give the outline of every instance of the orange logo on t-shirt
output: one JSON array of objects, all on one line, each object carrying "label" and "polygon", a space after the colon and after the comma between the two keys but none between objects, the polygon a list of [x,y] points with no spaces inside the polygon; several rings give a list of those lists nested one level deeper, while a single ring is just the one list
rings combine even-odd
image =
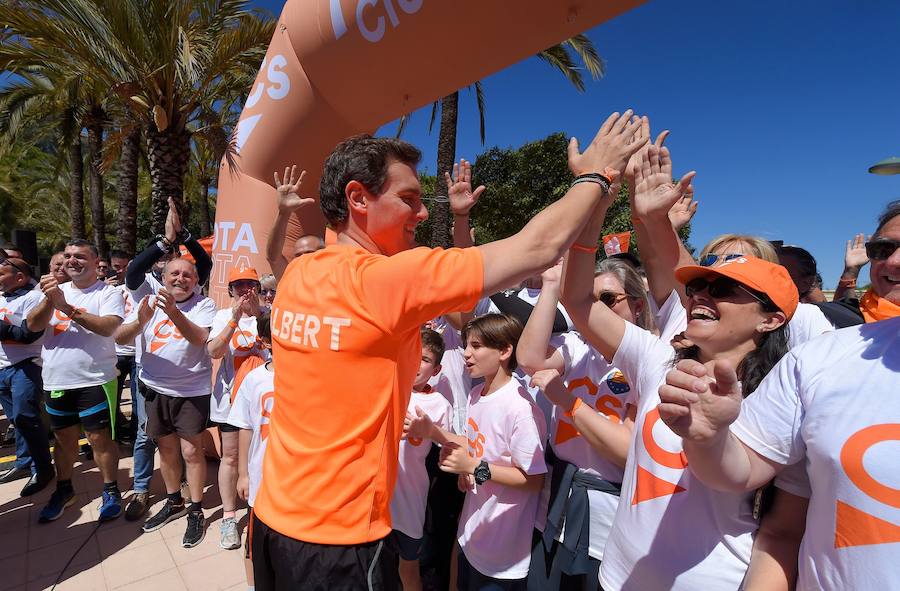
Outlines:
[{"label": "orange logo on t-shirt", "polygon": [[[683,470],[688,464],[686,456],[683,452],[678,453],[665,450],[655,440],[653,434],[653,428],[660,419],[658,408],[653,408],[645,417],[641,430],[641,441],[651,459],[659,465],[669,468]],[[666,481],[656,476],[650,471],[638,466],[632,505],[645,501],[664,496],[672,495],[687,490],[677,484]]]},{"label": "orange logo on t-shirt", "polygon": [[[870,448],[879,443],[900,440],[900,423],[873,425],[859,430],[848,438],[841,451],[840,457],[841,465],[849,480],[863,493],[877,502],[900,509],[900,489],[893,488],[878,481],[867,471],[863,461],[864,455]],[[869,514],[837,499],[836,504],[835,537],[835,548],[865,545],[900,542],[900,526]]]},{"label": "orange logo on t-shirt", "polygon": [[[597,411],[609,419],[620,423],[623,422],[624,404],[619,398],[609,395],[604,395],[596,400],[593,405]],[[560,418],[557,427],[554,445],[559,445],[567,441],[582,436],[569,418]],[[598,387],[588,376],[572,380],[567,384],[567,389],[572,392],[579,388],[584,387],[591,398],[598,395]],[[585,402],[592,403],[586,398],[582,397]]]},{"label": "orange logo on t-shirt", "polygon": [[172,340],[180,340],[184,338],[178,329],[170,319],[165,319],[157,323],[154,327],[152,337],[149,344],[149,352],[156,353],[159,349]]},{"label": "orange logo on t-shirt", "polygon": [[481,433],[477,424],[472,418],[469,418],[467,422],[469,427],[474,435],[472,438],[467,438],[469,455],[476,458],[481,458],[484,453],[484,449],[483,445],[485,441],[485,436]]},{"label": "orange logo on t-shirt", "polygon": [[[68,330],[71,324],[71,318],[63,313],[58,309],[54,309],[53,316],[51,323],[53,327],[54,335],[55,336]],[[85,313],[86,308],[75,308]]]},{"label": "orange logo on t-shirt", "polygon": [[269,432],[269,423],[274,402],[274,391],[264,393],[261,399],[261,411],[262,421],[260,427],[260,432],[261,440],[264,441],[268,438]]}]

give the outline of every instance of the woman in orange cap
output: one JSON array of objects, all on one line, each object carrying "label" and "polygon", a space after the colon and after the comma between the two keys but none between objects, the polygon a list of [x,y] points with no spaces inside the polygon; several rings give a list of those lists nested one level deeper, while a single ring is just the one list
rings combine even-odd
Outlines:
[{"label": "woman in orange cap", "polygon": [[218,425],[221,436],[222,456],[218,476],[219,485],[223,506],[223,518],[220,528],[220,545],[225,549],[235,549],[240,547],[240,538],[235,517],[237,506],[238,450],[238,439],[239,429],[227,423],[233,395],[233,382],[238,369],[243,363],[257,359],[268,360],[269,352],[258,336],[256,319],[262,309],[260,298],[260,282],[258,272],[253,268],[232,268],[228,278],[228,290],[232,300],[231,306],[218,311],[214,319],[207,347],[212,358],[221,360],[214,384],[210,415],[211,421]]},{"label": "woman in orange cap", "polygon": [[[629,449],[618,509],[600,567],[600,585],[608,591],[655,589],[690,589],[733,590],[739,588],[749,565],[754,533],[759,527],[754,511],[754,493],[731,494],[714,491],[690,475],[681,448],[681,439],[660,421],[658,390],[674,361],[691,357],[711,367],[718,360],[727,359],[735,366],[749,393],[787,351],[787,322],[796,310],[799,295],[785,268],[751,256],[733,258],[716,267],[687,266],[675,273],[686,292],[688,323],[686,335],[694,346],[676,351],[670,343],[633,324],[627,323],[600,301],[591,298],[591,282],[594,258],[592,245],[596,245],[606,211],[597,211],[570,252],[564,282],[564,303],[581,335],[624,373],[635,394],[635,434]],[[693,174],[685,175],[678,184],[672,184],[667,149],[650,146],[641,157],[634,184],[638,201],[644,192],[668,193],[673,202],[689,191]],[[535,374],[550,399],[572,400],[558,395],[562,387],[560,380]],[[594,410],[577,403],[565,410],[573,415]]]}]

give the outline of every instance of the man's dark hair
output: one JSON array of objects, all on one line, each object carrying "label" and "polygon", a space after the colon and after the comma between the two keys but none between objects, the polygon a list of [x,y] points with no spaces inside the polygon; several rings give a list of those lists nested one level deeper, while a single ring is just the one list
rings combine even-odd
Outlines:
[{"label": "man's dark hair", "polygon": [[[817,274],[818,276],[817,262],[814,256],[807,250],[799,246],[787,245],[783,245],[776,248],[779,259],[783,263],[785,255],[792,257],[797,261],[797,270],[801,276],[793,278],[801,298],[805,297],[815,286]],[[790,266],[784,265],[790,269]]]},{"label": "man's dark hair", "polygon": [[888,204],[883,212],[878,219],[878,224],[875,234],[877,237],[883,229],[891,220],[900,215],[900,200],[896,200],[889,203]]},{"label": "man's dark hair", "polygon": [[374,194],[380,194],[386,179],[388,166],[395,160],[416,167],[421,158],[421,151],[410,143],[395,138],[376,138],[366,134],[349,137],[337,145],[325,162],[319,189],[320,197],[320,206],[327,221],[333,228],[342,224],[349,218],[349,211],[346,200],[345,189],[349,182],[355,180],[359,182],[369,191]]},{"label": "man's dark hair", "polygon": [[122,250],[112,249],[109,255],[110,259],[114,258],[129,259],[129,261],[132,257],[131,255]]},{"label": "man's dark hair", "polygon": [[271,317],[269,312],[265,312],[258,315],[257,318],[257,333],[260,338],[265,338],[271,340]]},{"label": "man's dark hair", "polygon": [[66,247],[86,247],[90,249],[96,257],[99,257],[99,251],[97,247],[91,242],[87,240],[83,239],[74,239],[66,242]]},{"label": "man's dark hair", "polygon": [[445,351],[445,344],[441,335],[432,329],[422,329],[421,332],[422,346],[435,355],[435,365],[440,365]]}]

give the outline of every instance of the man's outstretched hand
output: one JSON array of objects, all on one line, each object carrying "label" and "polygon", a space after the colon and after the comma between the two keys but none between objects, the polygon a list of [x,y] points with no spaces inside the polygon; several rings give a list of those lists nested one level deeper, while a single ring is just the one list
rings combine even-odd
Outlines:
[{"label": "man's outstretched hand", "polygon": [[606,120],[584,153],[580,152],[577,139],[571,138],[568,147],[568,160],[570,169],[576,176],[588,173],[599,173],[619,177],[631,157],[647,143],[649,136],[645,136],[643,131],[646,127],[643,118],[633,118],[633,110],[627,110],[624,114],[614,113]]},{"label": "man's outstretched hand", "polygon": [[445,172],[445,181],[447,185],[448,195],[451,210],[454,215],[468,215],[470,210],[478,201],[485,189],[484,185],[479,186],[473,192],[471,183],[472,173],[472,165],[466,160],[462,158],[458,164],[454,163],[452,174]]},{"label": "man's outstretched hand", "polygon": [[296,174],[296,165],[289,168],[285,167],[284,175],[280,178],[276,170],[274,174],[274,184],[277,194],[279,210],[284,213],[291,213],[306,205],[315,204],[315,198],[302,198],[299,194],[299,190],[306,174],[305,170],[301,171],[299,177]]}]

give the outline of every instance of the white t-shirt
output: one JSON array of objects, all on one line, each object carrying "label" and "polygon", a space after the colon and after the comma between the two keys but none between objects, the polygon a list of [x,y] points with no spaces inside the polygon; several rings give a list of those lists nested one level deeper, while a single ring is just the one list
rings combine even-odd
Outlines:
[{"label": "white t-shirt", "polygon": [[[115,342],[113,336],[105,337],[88,330],[55,308],[45,334],[41,356],[43,365],[42,372],[44,390],[65,390],[105,384],[116,377],[116,363]],[[124,301],[119,291],[99,280],[84,290],[78,288],[70,281],[60,286],[68,304],[98,316],[115,316],[124,320]]]},{"label": "white t-shirt", "polygon": [[248,504],[252,507],[262,479],[262,466],[267,444],[269,422],[275,401],[274,384],[274,372],[267,363],[248,372],[240,384],[229,413],[227,422],[239,428],[252,430],[248,459],[249,491]]},{"label": "white t-shirt", "polygon": [[163,285],[151,272],[145,273],[145,281],[135,290],[126,290],[130,292],[135,302],[139,302],[143,297],[155,295],[159,290],[163,288]]},{"label": "white t-shirt", "polygon": [[[228,344],[228,350],[220,361],[213,388],[210,416],[211,420],[222,423],[227,422],[231,404],[231,389],[237,370],[246,358],[252,355],[257,355],[266,360],[270,359],[269,350],[264,347],[257,333],[257,318],[244,315],[238,322],[238,326],[233,332]],[[230,307],[216,311],[208,340],[214,339],[224,330],[232,319],[232,311]]]},{"label": "white t-shirt", "polygon": [[[833,331],[834,327],[818,307],[812,304],[800,303],[788,324],[788,347],[791,349],[811,339],[827,332]],[[684,331],[687,326],[687,317],[685,308],[677,294],[674,290],[673,292],[656,314],[656,321],[663,341],[667,343],[676,335]]]},{"label": "white t-shirt", "polygon": [[[391,512],[392,528],[399,531],[416,540],[422,537],[425,518],[429,479],[425,465],[425,460],[431,448],[431,440],[408,439],[400,442],[398,474],[391,503]],[[415,416],[417,405],[438,426],[445,430],[449,430],[453,406],[438,393],[430,390],[427,392],[412,392],[408,409]]]},{"label": "white t-shirt", "polygon": [[735,591],[739,587],[749,564],[753,533],[759,527],[752,514],[754,492],[737,494],[714,491],[692,476],[682,453],[682,440],[660,420],[657,408],[660,401],[658,390],[671,366],[675,350],[652,334],[632,324],[626,324],[625,334],[612,363],[622,371],[638,395],[634,437],[630,446],[619,505],[600,568],[600,584],[607,591],[642,591],[654,589],[671,589],[687,591]]},{"label": "white t-shirt", "polygon": [[[519,579],[527,576],[530,560],[531,542],[536,519],[539,491],[529,491],[503,486],[489,480],[467,492],[458,528],[458,540],[465,557],[474,568],[486,576],[501,579]],[[544,457],[544,442],[546,433],[542,414],[519,382],[514,379],[488,396],[481,396],[483,385],[474,386],[469,398],[467,426],[468,451],[470,455],[494,465],[517,467],[530,475],[547,473]]]},{"label": "white t-shirt", "polygon": [[[205,345],[193,345],[185,338],[163,310],[154,307],[153,315],[137,338],[137,345],[141,351],[141,363],[140,378],[147,386],[160,393],[174,397],[192,397],[210,394],[212,362]],[[216,311],[214,302],[208,297],[195,294],[188,299],[175,305],[189,320],[201,328],[210,328]],[[137,307],[127,321],[132,322],[137,319]]]},{"label": "white t-shirt", "polygon": [[896,588],[900,579],[900,480],[896,466],[900,457],[900,317],[879,322],[846,328],[813,340],[786,355],[743,404],[741,415],[733,427],[734,434],[759,454],[781,465],[803,466],[811,486],[806,528],[800,550],[797,590],[871,590]]},{"label": "white t-shirt", "polygon": [[[0,323],[10,324],[17,327],[21,325],[32,309],[38,305],[43,297],[42,292],[38,290],[30,290],[12,299],[0,293]],[[14,341],[0,341],[0,368],[8,367],[27,359],[40,358],[43,336],[34,342],[26,344]]]},{"label": "white t-shirt", "polygon": [[[627,405],[632,403],[633,392],[623,374],[609,363],[576,332],[562,334],[562,344],[557,348],[564,360],[564,373],[563,378],[568,390],[583,400],[586,405],[610,419],[620,423],[624,421]],[[579,471],[616,483],[622,483],[624,475],[623,469],[599,455],[579,433],[572,422],[558,407],[554,407],[550,433],[550,443],[556,456],[579,467]],[[618,505],[619,497],[592,489],[588,494],[590,510],[590,536],[589,555],[599,560],[603,559],[603,552]],[[565,531],[561,531],[561,540]]]},{"label": "white t-shirt", "polygon": [[[124,313],[126,318],[129,318],[136,307],[136,303],[132,295],[132,293],[124,284],[114,287],[119,291],[120,291],[124,300]],[[135,356],[136,352],[136,348],[135,344],[121,345],[117,343],[115,347],[117,356]]]}]

